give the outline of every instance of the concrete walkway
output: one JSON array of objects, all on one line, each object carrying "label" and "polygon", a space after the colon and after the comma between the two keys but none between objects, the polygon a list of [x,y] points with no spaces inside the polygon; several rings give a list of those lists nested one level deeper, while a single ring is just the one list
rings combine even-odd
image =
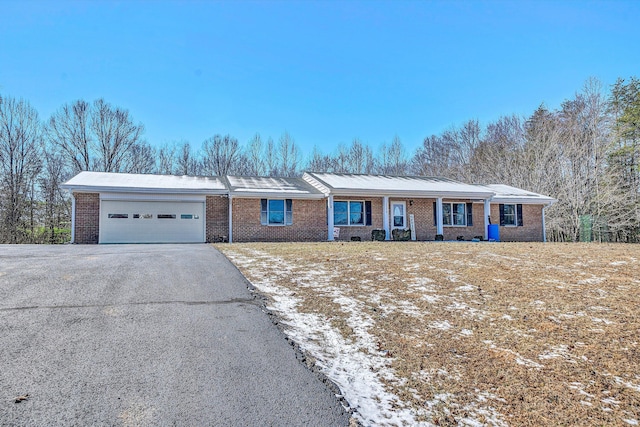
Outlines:
[{"label": "concrete walkway", "polygon": [[[129,245],[87,246],[68,245],[64,246],[0,246],[0,425],[100,425],[333,426],[348,425],[348,418],[332,391],[298,361],[293,349],[252,298],[240,273],[214,248],[208,245]],[[16,397],[28,394],[28,400],[14,404]]]}]

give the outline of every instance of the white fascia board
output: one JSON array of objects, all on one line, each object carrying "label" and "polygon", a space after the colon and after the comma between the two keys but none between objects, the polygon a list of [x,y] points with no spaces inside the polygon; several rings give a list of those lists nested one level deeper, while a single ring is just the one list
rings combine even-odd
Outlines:
[{"label": "white fascia board", "polygon": [[491,198],[496,193],[490,192],[426,192],[417,192],[409,190],[406,191],[396,190],[373,191],[369,190],[348,190],[346,191],[338,189],[339,190],[331,190],[330,194],[339,197],[384,197],[382,196],[409,198],[432,198],[455,199],[482,199]]},{"label": "white fascia board", "polygon": [[264,191],[231,191],[230,193],[233,198],[258,199],[268,198],[277,199],[295,199],[318,200],[322,200],[328,197],[323,194],[295,193],[262,190]]},{"label": "white fascia board", "polygon": [[316,177],[312,173],[305,172],[302,178],[308,183],[321,192],[326,196],[330,195],[331,190],[325,183]]},{"label": "white fascia board", "polygon": [[150,194],[148,193],[124,193],[120,192],[108,193],[102,192],[100,195],[100,200],[136,201],[156,201],[179,202],[206,202],[206,195],[201,195],[177,193]]},{"label": "white fascia board", "polygon": [[495,197],[491,199],[491,203],[508,204],[522,204],[541,205],[545,205],[549,206],[558,201],[556,199],[548,198],[533,199],[529,198],[507,197]]},{"label": "white fascia board", "polygon": [[76,186],[63,184],[60,188],[73,192],[96,193],[121,193],[144,194],[188,194],[211,195],[228,195],[228,190],[224,189],[189,189],[159,188],[115,187],[95,186]]}]

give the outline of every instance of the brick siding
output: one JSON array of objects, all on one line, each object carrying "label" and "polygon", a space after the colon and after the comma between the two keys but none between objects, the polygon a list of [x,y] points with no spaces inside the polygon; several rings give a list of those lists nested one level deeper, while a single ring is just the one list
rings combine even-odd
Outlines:
[{"label": "brick siding", "polygon": [[[233,202],[233,241],[240,242],[263,241],[327,241],[326,199],[320,200],[292,200],[293,226],[272,226],[262,225],[260,221],[261,199],[247,199],[235,198]],[[76,201],[75,236],[75,243],[84,244],[97,244],[99,239],[100,198],[98,193],[74,193]],[[523,204],[523,227],[500,226],[500,241],[542,241],[542,205],[531,205]],[[433,221],[433,204],[436,199],[410,199],[390,198],[388,202],[401,201],[406,203],[407,225],[409,225],[409,215],[413,213],[417,240],[422,241],[435,240],[436,228]],[[216,242],[228,239],[228,198],[221,196],[206,196],[206,242]],[[358,237],[364,241],[370,240],[372,229],[383,229],[382,197],[371,198],[349,197],[335,197],[335,201],[346,200],[370,201],[372,209],[372,226],[340,226],[339,241],[349,241],[353,237]],[[473,203],[473,227],[444,227],[444,240],[456,240],[459,235],[466,240],[485,235],[484,212],[484,203]],[[494,224],[499,222],[499,205],[491,203],[491,217]],[[468,202],[468,200],[444,200],[444,202]]]},{"label": "brick siding", "polygon": [[363,241],[371,240],[372,230],[383,228],[383,215],[382,210],[383,202],[383,198],[369,198],[347,197],[334,196],[334,203],[337,201],[371,201],[372,219],[372,226],[354,226],[334,225],[340,229],[339,237],[335,240],[344,241],[350,241],[352,237],[358,237]]},{"label": "brick siding", "polygon": [[286,226],[270,226],[261,224],[261,199],[254,199],[233,198],[232,202],[233,206],[233,242],[269,241],[327,241],[326,208],[326,200],[292,200],[292,208],[293,224]]},{"label": "brick siding", "polygon": [[[499,226],[499,233],[500,241],[509,242],[513,242],[518,241],[522,242],[539,241],[543,241],[542,216],[542,211],[543,205],[533,205],[523,204],[523,226]],[[491,203],[491,219],[493,224],[499,224],[499,204]]]},{"label": "brick siding", "polygon": [[227,241],[229,233],[228,220],[228,197],[222,196],[207,196],[205,208],[206,212],[206,241],[210,243],[213,242]]},{"label": "brick siding", "polygon": [[84,244],[97,244],[99,235],[99,225],[100,199],[98,193],[74,193],[76,214],[75,223],[75,243]]}]

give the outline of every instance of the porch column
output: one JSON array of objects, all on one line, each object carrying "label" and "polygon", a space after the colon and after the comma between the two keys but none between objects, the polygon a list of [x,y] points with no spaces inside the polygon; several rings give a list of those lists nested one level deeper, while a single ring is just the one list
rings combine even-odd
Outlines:
[{"label": "porch column", "polygon": [[437,234],[443,235],[443,198],[439,196],[436,200],[436,206],[437,228]]},{"label": "porch column", "polygon": [[334,239],[333,228],[334,230],[334,200],[333,195],[329,195],[327,199],[327,211],[328,237],[328,241],[333,241]]},{"label": "porch column", "polygon": [[488,227],[490,219],[490,199],[485,199],[484,202],[484,239],[487,240],[489,239],[488,231]]},{"label": "porch column", "polygon": [[385,232],[385,240],[390,240],[391,235],[390,231],[389,208],[389,197],[384,195],[383,200],[383,228]]},{"label": "porch column", "polygon": [[71,244],[75,243],[75,234],[76,212],[76,202],[75,193],[71,192],[72,199],[72,203],[71,224],[71,238],[70,242]]},{"label": "porch column", "polygon": [[232,197],[230,193],[228,197],[229,202],[228,213],[228,224],[229,228],[228,237],[228,242],[232,244],[233,235],[232,237],[233,232],[232,229],[233,225],[232,216],[233,211],[232,210]]}]

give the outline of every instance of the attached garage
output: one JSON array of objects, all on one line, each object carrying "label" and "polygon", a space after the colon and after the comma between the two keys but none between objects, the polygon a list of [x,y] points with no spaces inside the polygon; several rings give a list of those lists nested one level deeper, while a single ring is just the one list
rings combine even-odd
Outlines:
[{"label": "attached garage", "polygon": [[100,210],[100,218],[99,243],[200,243],[205,242],[205,200],[197,201],[157,200],[142,201],[136,200],[115,200],[101,197]]},{"label": "attached garage", "polygon": [[[219,226],[227,220],[226,210],[221,202],[227,204],[228,192],[222,179],[215,177],[168,176],[135,174],[123,174],[96,172],[82,172],[62,186],[72,192],[72,243],[205,243],[209,235],[220,233]],[[207,209],[207,201],[214,204]],[[213,230],[206,230],[209,224]]]}]

